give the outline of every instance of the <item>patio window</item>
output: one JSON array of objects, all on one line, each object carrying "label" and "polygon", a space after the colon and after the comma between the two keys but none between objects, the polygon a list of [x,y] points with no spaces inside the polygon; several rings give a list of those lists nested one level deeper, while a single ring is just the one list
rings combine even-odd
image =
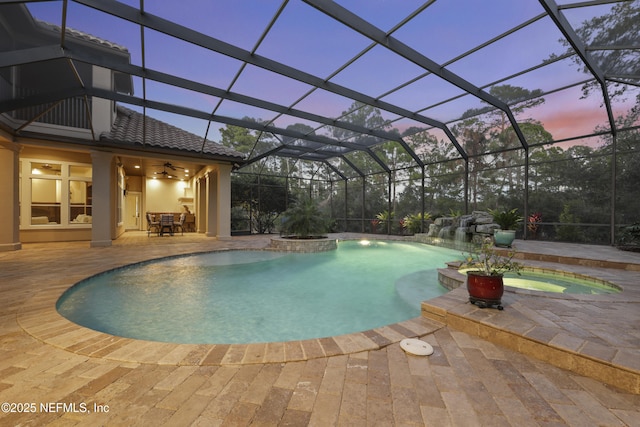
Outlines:
[{"label": "patio window", "polygon": [[21,224],[25,226],[32,226],[36,227],[79,224],[89,226],[92,222],[92,169],[90,165],[81,165],[62,162],[51,162],[23,160],[22,175],[28,175],[27,185],[22,188],[21,201],[22,212],[29,212],[29,215],[21,215]]},{"label": "patio window", "polygon": [[31,225],[39,225],[60,224],[61,186],[61,180],[48,178],[31,178]]}]

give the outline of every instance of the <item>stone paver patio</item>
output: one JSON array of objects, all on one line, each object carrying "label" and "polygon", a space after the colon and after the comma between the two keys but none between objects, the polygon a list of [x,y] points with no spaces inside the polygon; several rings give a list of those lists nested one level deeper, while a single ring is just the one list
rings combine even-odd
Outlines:
[{"label": "stone paver patio", "polygon": [[[174,254],[238,248],[265,248],[269,238],[249,236],[219,242],[194,233],[159,238],[136,232],[127,233],[110,247],[89,249],[87,242],[26,244],[21,251],[0,253],[0,403],[7,402],[0,414],[0,425],[207,425],[241,426],[246,425],[375,425],[494,426],[505,425],[640,426],[640,396],[637,383],[640,370],[640,256],[611,248],[518,241],[518,248],[528,255],[527,264],[560,268],[608,280],[625,288],[621,295],[600,297],[554,297],[524,292],[508,292],[504,299],[505,311],[482,310],[468,304],[462,288],[428,302],[422,308],[426,316],[364,333],[297,342],[247,345],[176,345],[119,338],[82,328],[57,315],[54,303],[65,289],[84,278],[104,270],[139,261]],[[397,343],[406,336],[417,336],[433,345],[436,353],[428,357],[408,356]]]}]

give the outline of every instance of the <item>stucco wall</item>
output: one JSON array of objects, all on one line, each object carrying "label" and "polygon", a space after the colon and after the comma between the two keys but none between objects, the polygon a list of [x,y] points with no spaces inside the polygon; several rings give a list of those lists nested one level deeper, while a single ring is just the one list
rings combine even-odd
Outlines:
[{"label": "stucco wall", "polygon": [[179,199],[184,198],[188,183],[181,181],[170,179],[146,179],[146,191],[145,195],[146,205],[145,210],[149,212],[182,212],[182,204]]}]

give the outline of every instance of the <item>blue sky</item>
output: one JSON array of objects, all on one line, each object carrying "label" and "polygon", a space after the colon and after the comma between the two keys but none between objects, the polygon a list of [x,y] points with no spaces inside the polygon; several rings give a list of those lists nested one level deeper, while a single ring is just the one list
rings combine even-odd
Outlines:
[{"label": "blue sky", "polygon": [[[177,2],[170,0],[156,0],[144,2],[146,12],[188,27],[249,51],[257,47],[256,53],[324,79],[329,77],[352,57],[371,45],[371,41],[299,0],[289,0],[272,28],[258,45],[267,25],[281,7],[281,0],[237,0],[231,1],[188,0]],[[439,0],[391,35],[437,63],[445,63],[544,11],[537,0]],[[332,82],[413,111],[421,110],[462,93],[460,89],[431,74],[393,93],[386,94],[402,83],[423,75],[425,70],[377,45],[332,78]],[[539,64],[553,53],[565,51],[558,41],[561,35],[549,18],[543,18],[527,27],[450,65],[446,68],[480,87]],[[224,89],[228,88],[243,64],[238,61],[148,29],[144,31],[145,47],[144,66]],[[309,85],[248,65],[233,85],[232,91],[318,114],[337,117],[351,105],[351,101],[333,93],[317,90],[298,104],[293,104],[312,89]],[[579,87],[548,96],[544,107],[528,113],[530,117],[543,122],[556,139],[588,133],[606,118],[599,98],[581,100]],[[68,26],[127,47],[133,64],[142,65],[141,27],[69,1]],[[423,1],[361,0],[345,0],[337,3],[386,32],[394,28],[421,5]],[[510,80],[503,83],[534,89],[548,90],[578,82],[586,78],[569,60]],[[146,82],[147,98],[211,112],[218,104],[219,98]],[[483,104],[472,95],[421,112],[445,123],[454,120],[469,108],[480,108]],[[215,114],[239,118],[246,116],[267,120],[275,118],[275,113],[224,101]],[[203,136],[208,122],[149,110],[150,115]],[[49,22],[60,24],[62,2],[53,1],[28,5],[34,15]],[[577,24],[595,15],[605,13],[611,5],[565,10],[569,22]],[[304,121],[290,117],[281,117],[274,124],[280,127]],[[219,141],[220,123],[213,123],[208,138]],[[136,96],[142,96],[142,80],[134,78]],[[404,119],[397,127],[405,128],[416,124]],[[123,2],[137,8],[139,1],[128,0]],[[395,115],[385,112],[384,117],[393,120]],[[572,123],[563,122],[564,117]]]}]

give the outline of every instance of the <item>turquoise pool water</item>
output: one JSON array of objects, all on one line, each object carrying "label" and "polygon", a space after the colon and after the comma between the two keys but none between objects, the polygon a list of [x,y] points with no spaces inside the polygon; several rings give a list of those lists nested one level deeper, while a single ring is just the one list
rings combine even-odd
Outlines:
[{"label": "turquoise pool water", "polygon": [[408,242],[362,241],[341,241],[336,251],[313,254],[295,254],[264,251],[237,251],[217,252],[164,259],[134,265],[100,274],[79,283],[63,294],[57,305],[58,311],[71,321],[102,332],[131,338],[178,343],[248,343],[299,340],[358,332],[406,320],[420,315],[420,302],[448,292],[438,283],[437,272],[446,262],[463,258],[459,251]]}]

